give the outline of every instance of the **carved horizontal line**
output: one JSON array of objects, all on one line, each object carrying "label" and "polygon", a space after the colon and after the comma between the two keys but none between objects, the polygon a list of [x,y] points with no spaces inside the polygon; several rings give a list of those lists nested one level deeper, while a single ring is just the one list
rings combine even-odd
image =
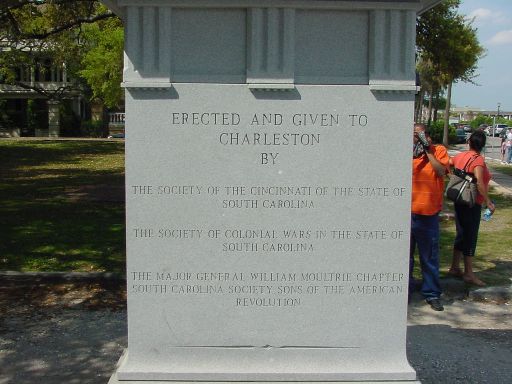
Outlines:
[{"label": "carved horizontal line", "polygon": [[268,345],[264,346],[252,346],[248,345],[232,346],[226,346],[204,345],[205,346],[199,345],[192,345],[190,346],[172,346],[172,348],[202,348],[206,349],[210,348],[235,349],[294,349],[331,349],[329,350],[336,349],[360,349],[360,346],[339,346],[335,347],[329,346],[309,346],[305,345],[291,346],[272,346]]}]

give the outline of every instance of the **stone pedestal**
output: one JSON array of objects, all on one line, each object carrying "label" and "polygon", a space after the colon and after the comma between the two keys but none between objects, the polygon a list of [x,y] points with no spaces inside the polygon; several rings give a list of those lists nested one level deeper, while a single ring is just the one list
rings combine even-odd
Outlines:
[{"label": "stone pedestal", "polygon": [[126,29],[124,85],[126,89],[126,172],[128,320],[128,351],[110,383],[166,382],[416,382],[416,374],[406,360],[406,326],[409,246],[412,125],[415,88],[414,34],[416,14],[435,2],[431,1],[151,1],[106,2],[124,18]]},{"label": "stone pedestal", "polygon": [[[292,93],[252,92],[244,85],[175,84],[172,92],[140,90],[127,93],[127,135],[126,152],[129,339],[129,356],[116,375],[121,380],[301,381],[414,380],[415,375],[405,358],[410,186],[410,117],[413,94],[374,94],[365,86],[336,87],[296,86]],[[381,122],[394,116],[394,126],[382,127]],[[385,143],[374,137],[385,137]]]}]

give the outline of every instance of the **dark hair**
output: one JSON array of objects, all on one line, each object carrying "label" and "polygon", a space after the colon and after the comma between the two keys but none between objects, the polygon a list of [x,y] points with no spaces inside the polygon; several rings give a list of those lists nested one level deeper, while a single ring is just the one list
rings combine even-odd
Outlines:
[{"label": "dark hair", "polygon": [[475,131],[475,132],[471,134],[468,140],[469,145],[470,149],[474,150],[479,153],[480,153],[485,146],[486,142],[486,136],[484,132],[482,131]]},{"label": "dark hair", "polygon": [[421,123],[414,123],[414,128],[418,128],[424,131],[424,133],[428,136],[430,136],[430,132],[428,128],[425,124]]}]

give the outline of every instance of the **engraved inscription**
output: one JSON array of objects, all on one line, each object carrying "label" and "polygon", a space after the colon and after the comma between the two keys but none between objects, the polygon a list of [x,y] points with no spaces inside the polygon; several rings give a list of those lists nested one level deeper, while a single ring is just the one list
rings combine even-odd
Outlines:
[{"label": "engraved inscription", "polygon": [[[177,127],[207,128],[212,129],[219,128],[223,131],[218,133],[218,143],[223,146],[264,147],[314,147],[321,145],[323,132],[312,132],[296,131],[297,129],[302,130],[319,129],[323,130],[351,128],[355,127],[364,128],[369,124],[368,115],[348,113],[344,114],[323,112],[317,113],[306,113],[302,112],[288,113],[256,113],[245,115],[238,112],[226,111],[198,111],[190,112],[176,111],[171,113],[170,120],[170,126]],[[281,152],[262,152],[260,154],[259,165],[275,165],[281,157]]]},{"label": "engraved inscription", "polygon": [[131,294],[144,295],[165,295],[212,296],[219,295],[229,297],[232,305],[236,307],[297,307],[308,303],[308,298],[322,296],[374,296],[401,295],[407,290],[407,284],[403,273],[390,271],[376,272],[348,272],[344,271],[332,272],[307,271],[289,272],[263,272],[259,271],[249,272],[197,272],[183,271],[173,272],[151,271],[138,271],[129,273],[129,285]]},{"label": "engraved inscription", "polygon": [[[258,185],[231,185],[225,186],[207,185],[160,185],[131,185],[130,190],[132,195],[156,198],[166,197],[171,198],[175,197],[192,199],[205,197],[216,198],[216,202],[222,209],[231,210],[250,210],[254,209],[277,210],[293,210],[302,209],[309,210],[329,206],[336,202],[350,199],[357,200],[391,200],[403,198],[408,198],[408,188],[401,186],[387,186],[383,185],[375,186],[351,186],[273,185],[268,186]],[[332,201],[332,197],[337,198]]]}]

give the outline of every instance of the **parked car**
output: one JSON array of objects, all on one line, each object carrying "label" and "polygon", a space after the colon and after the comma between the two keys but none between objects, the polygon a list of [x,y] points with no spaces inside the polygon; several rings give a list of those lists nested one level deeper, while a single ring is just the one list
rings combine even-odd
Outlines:
[{"label": "parked car", "polygon": [[494,127],[492,126],[487,127],[485,130],[486,134],[490,136],[499,137],[501,133],[506,131],[509,128],[507,124],[495,124]]},{"label": "parked car", "polygon": [[459,144],[466,143],[466,137],[467,135],[464,129],[465,128],[457,128],[456,131],[456,143]]},{"label": "parked car", "polygon": [[125,138],[125,134],[123,133],[114,133],[116,134],[109,135],[108,138],[118,138],[123,139]]}]

